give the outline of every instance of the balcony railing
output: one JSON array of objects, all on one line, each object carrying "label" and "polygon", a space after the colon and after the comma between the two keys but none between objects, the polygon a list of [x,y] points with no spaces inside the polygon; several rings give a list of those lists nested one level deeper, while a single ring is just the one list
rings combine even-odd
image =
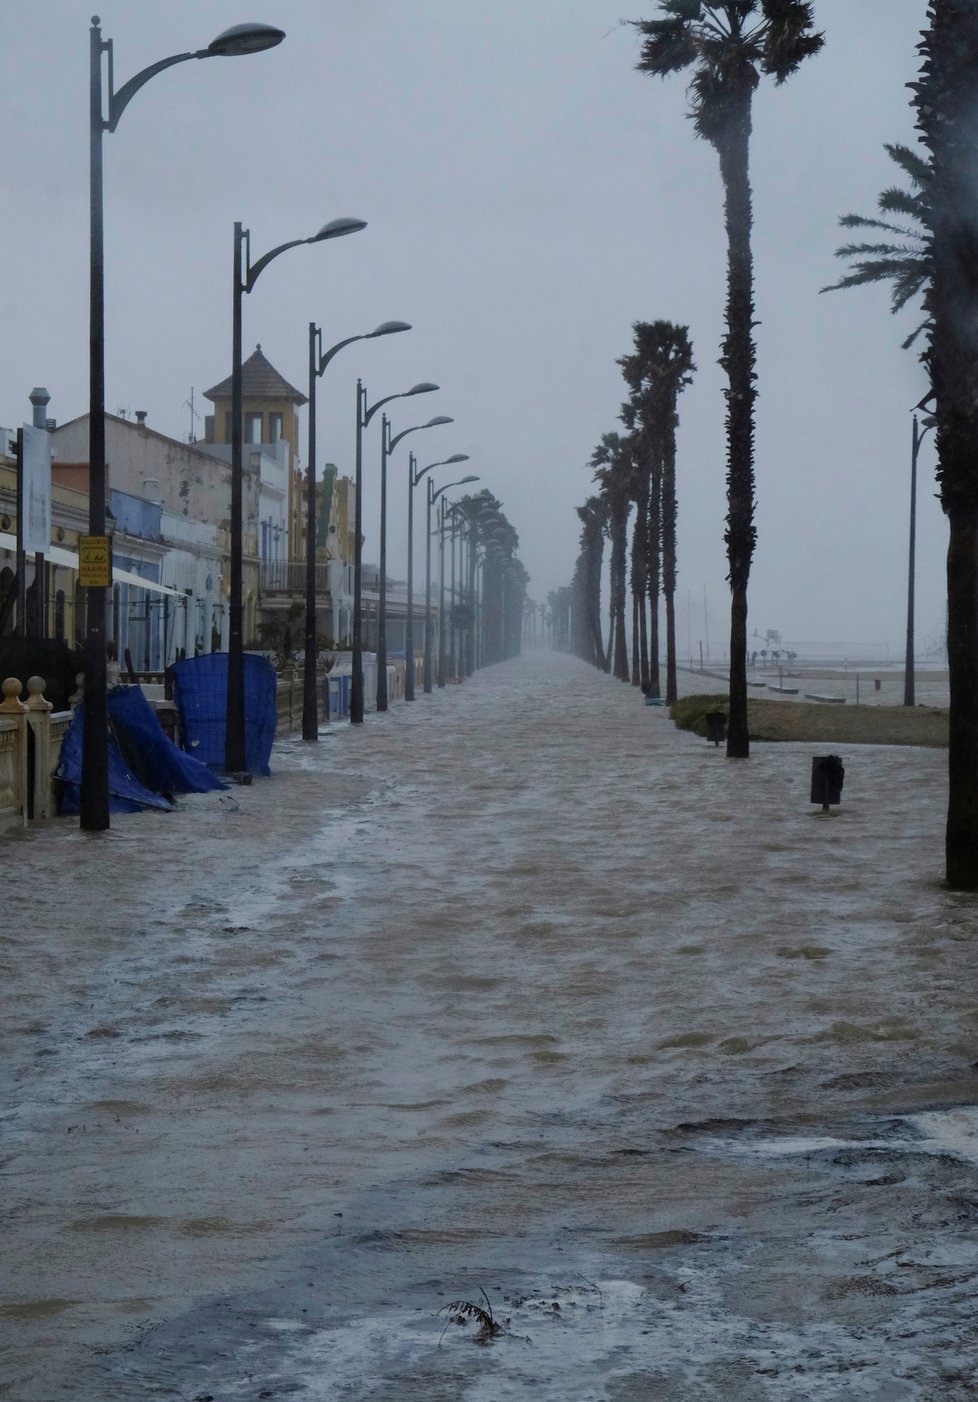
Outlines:
[{"label": "balcony railing", "polygon": [[[260,565],[260,589],[263,594],[285,594],[303,597],[306,589],[306,566],[304,562],[282,561],[263,561]],[[317,594],[329,592],[328,563],[317,563],[315,567],[315,585]]]}]

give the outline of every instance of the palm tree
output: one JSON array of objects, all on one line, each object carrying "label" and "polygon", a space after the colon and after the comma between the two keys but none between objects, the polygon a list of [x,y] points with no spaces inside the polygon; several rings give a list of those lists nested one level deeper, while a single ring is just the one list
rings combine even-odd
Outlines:
[{"label": "palm tree", "polygon": [[590,496],[584,504],[576,509],[582,523],[580,584],[582,593],[581,604],[583,608],[583,634],[586,658],[595,666],[605,671],[609,670],[609,660],[603,646],[600,607],[601,577],[607,517],[606,504],[597,496]]},{"label": "palm tree", "polygon": [[923,299],[928,319],[928,345],[924,355],[933,391],[941,504],[950,524],[947,566],[948,661],[950,690],[949,791],[945,852],[947,881],[954,890],[978,890],[978,543],[978,261],[978,149],[974,140],[973,115],[978,108],[978,9],[973,0],[930,0],[920,51],[924,64],[914,88],[917,126],[928,155],[925,213],[929,240],[929,282]]},{"label": "palm tree", "polygon": [[737,758],[749,756],[747,716],[747,587],[756,536],[754,521],[754,432],[755,370],[751,187],[748,174],[753,94],[764,74],[780,85],[810,56],[821,50],[824,38],[813,30],[813,4],[797,0],[660,0],[662,19],[635,22],[644,37],[639,70],[663,77],[693,67],[689,96],[694,130],[717,150],[725,200],[725,224],[728,244],[726,326],[720,362],[727,374],[727,528],[725,533],[731,594],[730,691],[727,756]]},{"label": "palm tree", "polygon": [[589,464],[595,469],[594,478],[601,485],[601,495],[606,505],[608,526],[611,542],[611,561],[610,584],[613,645],[609,638],[609,651],[613,656],[613,673],[618,680],[629,681],[629,666],[625,622],[627,582],[627,527],[633,494],[632,481],[633,461],[630,441],[615,433],[606,433],[593,451]]},{"label": "palm tree", "polygon": [[639,436],[634,434],[635,446],[633,451],[634,467],[632,475],[633,497],[636,508],[632,534],[630,579],[633,602],[633,652],[632,683],[640,686],[645,694],[649,695],[650,675],[647,599],[649,591],[649,556],[648,545],[649,517],[649,476],[647,471],[641,470],[637,451]]},{"label": "palm tree", "polygon": [[[850,243],[837,248],[835,256],[852,260],[850,272],[838,282],[821,289],[822,292],[891,281],[891,311],[897,313],[928,288],[931,277],[931,241],[928,228],[930,164],[909,148],[899,144],[885,144],[885,149],[911,183],[910,191],[891,186],[881,193],[877,201],[880,212],[909,222],[895,223],[890,219],[869,218],[851,213],[841,217],[839,222],[844,228],[881,231],[889,236],[888,241],[871,243]],[[925,320],[901,344],[907,349],[929,325]]]},{"label": "palm tree", "polygon": [[678,396],[691,382],[695,367],[688,327],[660,320],[653,323],[638,322],[633,325],[635,352],[618,361],[631,391],[630,404],[622,407],[625,420],[637,415],[642,425],[657,467],[652,480],[657,486],[655,522],[661,542],[662,586],[666,607],[667,703],[678,699],[675,621],[677,496],[676,487],[676,433]]}]

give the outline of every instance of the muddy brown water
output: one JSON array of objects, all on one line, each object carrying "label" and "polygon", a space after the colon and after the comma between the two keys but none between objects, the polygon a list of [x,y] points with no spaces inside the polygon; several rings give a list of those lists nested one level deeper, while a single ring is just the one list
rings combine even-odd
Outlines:
[{"label": "muddy brown water", "polygon": [[[332,726],[316,748],[288,740],[276,748],[273,777],[247,788],[187,799],[173,815],[118,816],[109,835],[83,836],[71,822],[4,839],[0,1061],[3,1249],[0,1265],[0,1395],[23,1402],[280,1397],[437,1400],[816,1399],[955,1399],[973,1396],[978,1350],[974,1303],[978,1266],[977,904],[940,884],[946,755],[933,751],[851,748],[842,807],[825,818],[807,802],[812,746],[756,746],[749,763],[732,763],[625,687],[564,657],[535,653],[354,728]],[[446,1305],[487,1300],[503,1332],[483,1345]]]}]

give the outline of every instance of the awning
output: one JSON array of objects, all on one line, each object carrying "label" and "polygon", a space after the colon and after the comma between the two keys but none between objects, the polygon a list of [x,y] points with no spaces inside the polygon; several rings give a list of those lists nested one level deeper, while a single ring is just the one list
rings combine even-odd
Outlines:
[{"label": "awning", "polygon": [[[186,595],[182,592],[113,565],[113,582],[134,585],[150,592],[186,599]],[[52,564],[77,571],[80,567],[77,553],[52,544],[45,554],[45,559]],[[0,549],[16,553],[16,537],[0,531]]]}]

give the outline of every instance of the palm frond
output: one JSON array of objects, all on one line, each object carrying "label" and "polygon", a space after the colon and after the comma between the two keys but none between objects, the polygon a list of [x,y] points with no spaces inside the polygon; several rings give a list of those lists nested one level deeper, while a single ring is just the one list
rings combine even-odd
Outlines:
[{"label": "palm frond", "polygon": [[[890,258],[880,258],[875,260],[858,263],[853,270],[837,283],[821,288],[820,292],[842,289],[869,284],[902,279],[905,275],[905,266],[902,260]],[[917,285],[908,291],[903,290],[903,283],[900,291],[895,290],[891,299],[894,303],[899,297],[899,305],[892,306],[894,311],[900,310],[915,293],[921,290],[927,279],[926,270],[921,270]]]},{"label": "palm frond", "polygon": [[930,182],[930,168],[926,160],[910,148],[898,143],[884,143],[884,148],[893,161],[906,173],[914,185],[919,189],[924,189]]},{"label": "palm frond", "polygon": [[912,194],[897,187],[891,187],[881,192],[878,201],[878,206],[883,212],[904,214],[922,223],[926,217],[927,205],[923,196],[919,194]]},{"label": "palm frond", "polygon": [[[913,299],[926,293],[932,273],[932,253],[928,222],[927,189],[931,176],[929,163],[908,147],[898,144],[886,144],[885,149],[891,158],[909,178],[913,187],[910,191],[894,186],[886,188],[877,199],[878,208],[885,214],[901,215],[914,222],[908,224],[851,214],[841,216],[840,225],[848,229],[875,230],[893,236],[903,242],[853,243],[844,245],[835,251],[835,257],[855,260],[851,271],[837,283],[821,288],[821,292],[887,281],[891,283],[891,310],[895,313],[902,310]],[[928,324],[925,320],[902,344],[907,348]]]},{"label": "palm frond", "polygon": [[764,73],[774,77],[777,84],[783,83],[792,75],[805,59],[819,52],[824,44],[824,35],[814,31],[814,6],[799,0],[761,0],[761,7],[767,23],[761,66]]},{"label": "palm frond", "polygon": [[906,259],[912,256],[913,251],[907,249],[905,245],[885,243],[875,244],[862,243],[845,245],[836,250],[834,256],[838,258],[845,257],[859,257],[867,255],[890,257],[900,260]]},{"label": "palm frond", "polygon": [[852,228],[879,229],[906,239],[921,240],[922,236],[919,230],[912,229],[886,221],[871,218],[855,214],[848,214],[840,217],[839,222],[841,227]]},{"label": "palm frond", "polygon": [[453,1324],[463,1327],[471,1320],[480,1325],[475,1337],[477,1342],[486,1342],[502,1333],[502,1328],[494,1318],[490,1301],[484,1290],[479,1288],[485,1302],[485,1308],[472,1302],[464,1300],[453,1301],[442,1307],[437,1313],[447,1313],[447,1320],[439,1341],[439,1345],[449,1325]]},{"label": "palm frond", "polygon": [[679,18],[648,21],[637,21],[633,23],[645,37],[637,67],[640,71],[663,77],[682,70],[697,60],[698,52],[695,37],[684,20]]},{"label": "palm frond", "polygon": [[921,334],[929,329],[932,323],[929,317],[922,322],[916,328],[901,344],[901,349],[909,349]]}]

